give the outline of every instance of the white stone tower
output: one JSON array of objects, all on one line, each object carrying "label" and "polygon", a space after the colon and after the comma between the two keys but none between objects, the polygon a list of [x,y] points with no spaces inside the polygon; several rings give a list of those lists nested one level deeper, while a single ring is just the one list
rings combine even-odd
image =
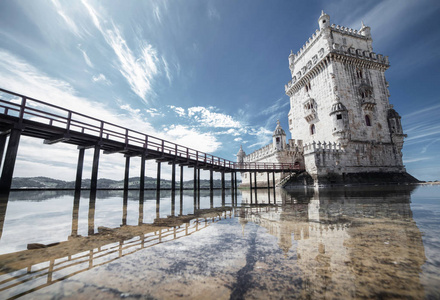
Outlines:
[{"label": "white stone tower", "polygon": [[237,158],[237,163],[239,163],[239,164],[244,162],[244,158],[246,157],[246,154],[242,148],[242,145],[241,145],[239,150],[236,156]]},{"label": "white stone tower", "polygon": [[290,53],[288,60],[292,79],[285,87],[286,94],[290,97],[289,128],[293,139],[302,140],[304,144],[304,159],[306,170],[316,182],[329,183],[341,181],[354,175],[380,173],[406,174],[402,160],[403,133],[400,121],[400,117],[389,103],[388,85],[384,73],[389,66],[388,58],[373,52],[370,28],[363,24],[359,31],[340,26],[330,25],[330,17],[323,12],[318,20],[319,28],[296,54]]},{"label": "white stone tower", "polygon": [[277,121],[277,125],[274,131],[273,136],[273,145],[275,150],[276,148],[276,151],[282,151],[286,149],[286,134],[285,132],[280,125],[280,123],[278,119]]}]

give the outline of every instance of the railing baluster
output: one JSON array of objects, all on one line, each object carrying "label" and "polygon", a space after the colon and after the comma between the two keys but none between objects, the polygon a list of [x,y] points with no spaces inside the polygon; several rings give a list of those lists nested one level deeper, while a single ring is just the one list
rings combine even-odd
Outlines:
[{"label": "railing baluster", "polygon": [[[100,132],[100,140],[102,140],[104,128],[104,121],[101,121]],[[108,136],[107,137],[108,139]]]},{"label": "railing baluster", "polygon": [[22,123],[24,116],[25,109],[26,103],[26,97],[22,97],[21,108],[20,106],[19,120],[19,124],[23,124]]},{"label": "railing baluster", "polygon": [[68,113],[67,125],[66,128],[67,126],[66,130],[68,134],[70,132],[70,128],[72,116],[72,112],[70,110]]}]

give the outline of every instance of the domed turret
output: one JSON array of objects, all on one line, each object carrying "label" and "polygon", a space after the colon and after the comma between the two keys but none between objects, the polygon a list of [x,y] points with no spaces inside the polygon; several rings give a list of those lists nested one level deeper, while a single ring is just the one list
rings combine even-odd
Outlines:
[{"label": "domed turret", "polygon": [[246,154],[242,148],[242,145],[241,145],[239,150],[236,156],[237,156],[237,161],[238,163],[242,163],[244,162],[244,158],[246,155]]},{"label": "domed turret", "polygon": [[360,34],[366,37],[371,39],[371,28],[367,26],[365,26],[363,22],[362,20],[362,25],[360,30],[359,31]]},{"label": "domed turret", "polygon": [[321,15],[318,20],[320,30],[322,30],[330,26],[330,16],[328,15],[322,11]]},{"label": "domed turret", "polygon": [[275,149],[279,151],[284,150],[286,147],[286,134],[284,130],[282,128],[280,124],[279,120],[277,120],[277,125],[274,131],[273,136],[273,144]]},{"label": "domed turret", "polygon": [[293,76],[294,64],[295,54],[294,56],[292,49],[288,59],[289,61],[289,68],[292,74],[292,78]]}]

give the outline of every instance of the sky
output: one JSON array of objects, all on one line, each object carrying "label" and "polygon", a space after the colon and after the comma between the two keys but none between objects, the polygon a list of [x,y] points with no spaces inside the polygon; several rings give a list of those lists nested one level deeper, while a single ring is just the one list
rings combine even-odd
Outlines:
[{"label": "sky", "polygon": [[[241,144],[248,154],[271,142],[278,118],[290,139],[287,122],[289,99],[283,87],[291,78],[288,63],[289,51],[297,52],[319,27],[317,21],[323,9],[329,15],[331,23],[359,30],[362,21],[371,28],[374,52],[389,56],[391,67],[384,73],[390,86],[390,102],[401,116],[404,131],[407,135],[403,150],[403,158],[407,171],[420,180],[440,180],[440,95],[434,88],[440,84],[440,2],[436,0],[412,0],[359,1],[355,0],[317,1],[207,0],[173,1],[19,0],[1,0],[0,5],[0,87],[174,142],[234,161]],[[45,176],[65,180],[74,180],[78,153],[75,146],[59,143],[51,146],[43,145],[41,140],[22,137],[14,173],[15,177]],[[123,179],[125,159],[121,154],[101,155],[99,178]],[[83,178],[90,177],[92,150],[87,150]],[[129,176],[139,176],[139,161],[133,157]],[[147,176],[154,176],[154,162],[147,162]],[[169,168],[165,165],[164,172],[169,174]],[[190,178],[190,172],[185,172],[185,178]]]}]

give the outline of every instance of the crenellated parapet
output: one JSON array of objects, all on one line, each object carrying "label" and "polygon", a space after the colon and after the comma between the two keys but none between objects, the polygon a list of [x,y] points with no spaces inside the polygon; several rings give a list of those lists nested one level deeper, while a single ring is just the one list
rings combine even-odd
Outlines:
[{"label": "crenellated parapet", "polygon": [[282,150],[277,149],[272,143],[265,146],[249,154],[244,157],[244,162],[253,162],[262,160],[273,156],[278,153],[282,152],[289,156],[293,157],[299,154],[303,154],[303,147],[302,140],[297,140],[297,141],[290,139],[288,143],[286,144],[284,149]]},{"label": "crenellated parapet", "polygon": [[304,154],[308,154],[316,152],[324,152],[322,151],[329,152],[340,153],[344,151],[340,143],[333,142],[323,142],[319,141],[317,142],[313,141],[313,142],[305,144],[303,148],[304,148]]}]

